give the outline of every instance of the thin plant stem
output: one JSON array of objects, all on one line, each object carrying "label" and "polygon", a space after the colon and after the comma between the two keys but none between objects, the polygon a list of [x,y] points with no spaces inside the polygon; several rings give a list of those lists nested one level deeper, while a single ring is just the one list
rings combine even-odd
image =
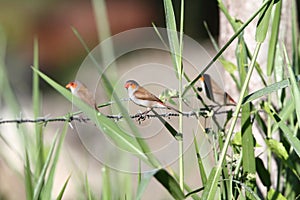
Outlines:
[{"label": "thin plant stem", "polygon": [[[180,54],[178,60],[179,58],[179,62],[176,62],[181,66],[178,66],[179,72],[178,70],[179,86],[179,111],[182,112],[182,92],[183,94],[182,88],[183,66],[182,61],[183,41],[184,14],[184,0],[181,0],[180,28],[179,35],[180,39],[179,44],[179,48]],[[179,184],[182,191],[184,190],[184,166],[183,147],[183,116],[181,115],[179,115],[179,134],[180,132],[182,136],[181,138],[178,142],[179,148]]]}]

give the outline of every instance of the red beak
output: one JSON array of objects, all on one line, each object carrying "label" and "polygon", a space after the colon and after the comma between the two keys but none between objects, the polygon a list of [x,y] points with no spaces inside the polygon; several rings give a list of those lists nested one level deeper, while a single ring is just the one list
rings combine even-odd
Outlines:
[{"label": "red beak", "polygon": [[130,84],[128,83],[126,83],[124,87],[125,87],[127,90]]},{"label": "red beak", "polygon": [[71,86],[70,82],[69,84],[65,85],[67,86],[65,87],[69,89]]}]

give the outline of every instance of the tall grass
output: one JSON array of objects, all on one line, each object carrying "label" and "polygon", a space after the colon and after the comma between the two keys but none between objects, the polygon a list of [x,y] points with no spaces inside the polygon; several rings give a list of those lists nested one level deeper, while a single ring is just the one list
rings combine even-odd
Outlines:
[{"label": "tall grass", "polygon": [[[224,46],[220,48],[209,64],[196,77],[187,77],[185,73],[185,67],[182,62],[184,19],[184,0],[180,8],[180,26],[176,28],[176,20],[171,0],[164,0],[166,23],[170,50],[172,59],[178,80],[179,92],[179,109],[182,110],[182,99],[198,80],[217,60],[221,58],[221,63],[233,65],[237,73],[230,72],[240,91],[240,96],[232,114],[228,113],[229,129],[227,130],[226,123],[214,133],[219,145],[213,145],[215,156],[214,166],[210,168],[204,165],[199,149],[201,138],[194,137],[195,163],[186,163],[183,157],[183,135],[195,133],[183,133],[183,127],[182,116],[179,117],[179,128],[174,128],[165,120],[156,114],[159,119],[178,142],[179,148],[178,156],[179,160],[178,172],[162,168],[158,159],[152,154],[147,142],[139,137],[140,133],[121,104],[117,95],[112,93],[114,79],[103,73],[103,69],[99,68],[99,73],[103,74],[105,89],[116,101],[135,137],[130,137],[127,132],[119,128],[118,123],[95,111],[79,99],[72,96],[70,92],[39,70],[38,53],[38,41],[34,40],[33,77],[33,108],[34,118],[41,116],[40,109],[41,95],[39,89],[39,79],[41,78],[68,100],[72,102],[90,118],[104,134],[108,137],[119,147],[133,153],[143,162],[156,169],[146,173],[139,172],[136,188],[133,183],[136,176],[111,170],[105,165],[102,169],[102,199],[142,199],[150,181],[155,179],[169,194],[173,199],[183,199],[187,198],[198,199],[294,199],[299,198],[300,190],[299,182],[300,162],[299,120],[300,116],[299,65],[299,42],[296,19],[296,11],[293,6],[293,32],[291,36],[293,40],[292,58],[288,57],[283,43],[278,39],[281,8],[282,1],[267,0],[263,2],[260,8],[243,24],[237,24],[220,0],[219,9],[225,14],[235,33]],[[27,199],[53,199],[53,186],[56,168],[68,126],[67,121],[62,130],[58,130],[50,146],[46,145],[43,136],[44,128],[43,124],[36,124],[33,135],[24,126],[19,129],[24,148],[24,169],[23,173]],[[0,93],[12,112],[18,112],[18,104],[5,74],[5,49],[0,45]],[[243,31],[255,18],[259,18],[256,31],[256,47],[253,53],[249,51],[247,42],[243,36]],[[271,34],[268,53],[267,79],[266,81],[257,59],[261,51],[260,46],[266,42],[266,34]],[[255,148],[262,148],[255,141],[253,129],[253,124],[257,124],[266,145],[268,157],[267,163],[258,155],[254,155]],[[96,0],[92,3],[97,17],[98,32],[109,33],[109,25],[98,6],[105,5],[105,1]],[[191,188],[189,180],[185,178],[184,169],[186,165],[192,166],[198,170],[201,178],[198,182],[197,188]],[[255,69],[260,74],[261,82],[266,86],[249,95],[248,87]],[[235,39],[239,40],[236,47],[236,63],[229,62],[221,55]],[[86,199],[98,199],[92,190],[87,177],[85,183]],[[68,189],[69,176],[61,185],[61,189],[55,199],[63,199],[64,192]],[[89,50],[78,32],[74,29],[75,33],[89,54]],[[122,184],[128,186],[122,190],[115,190],[114,186]],[[287,75],[278,80],[278,72],[288,71]],[[277,93],[276,101],[271,101],[270,93]],[[182,84],[183,79],[191,80],[185,88]],[[120,178],[118,183],[113,182],[112,174]],[[0,43],[5,44],[5,37],[0,33]],[[241,129],[236,132],[239,117],[241,121]],[[101,56],[113,56],[113,47],[107,54]],[[234,157],[228,157],[229,148],[234,153]],[[272,182],[270,177],[277,177],[278,182]],[[252,101],[260,99],[260,103],[255,105]],[[279,170],[275,172],[271,166],[275,166]],[[193,90],[195,96],[199,95],[197,90]],[[263,186],[257,187],[259,180]],[[32,143],[32,135],[36,137]]]}]

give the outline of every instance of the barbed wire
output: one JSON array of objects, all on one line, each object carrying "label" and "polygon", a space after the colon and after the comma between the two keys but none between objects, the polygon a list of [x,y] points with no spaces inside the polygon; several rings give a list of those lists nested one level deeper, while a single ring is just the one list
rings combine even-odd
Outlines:
[{"label": "barbed wire", "polygon": [[[18,127],[19,124],[28,123],[42,123],[46,126],[48,123],[55,122],[71,122],[76,121],[81,123],[85,123],[89,121],[90,121],[90,119],[79,114],[82,114],[82,112],[76,112],[74,113],[68,114],[64,116],[51,118],[48,116],[40,117],[35,119],[31,119],[19,117],[18,119],[0,119],[0,125],[3,124],[8,124],[13,123],[17,124]],[[168,112],[160,114],[158,115],[161,117],[168,118],[175,117],[179,117],[177,116],[182,115],[185,117],[190,117],[194,116],[197,117],[201,116],[206,118],[213,115],[214,114],[225,114],[229,112],[231,112],[231,110],[215,112],[212,111],[214,110],[201,109],[198,111],[182,112],[181,114],[172,112]],[[148,114],[138,113],[136,114],[128,116],[132,119],[137,119],[137,121],[143,121],[147,119],[158,117],[154,114]],[[112,119],[118,121],[124,118],[124,116],[120,114],[116,115],[105,115],[107,118]]]}]

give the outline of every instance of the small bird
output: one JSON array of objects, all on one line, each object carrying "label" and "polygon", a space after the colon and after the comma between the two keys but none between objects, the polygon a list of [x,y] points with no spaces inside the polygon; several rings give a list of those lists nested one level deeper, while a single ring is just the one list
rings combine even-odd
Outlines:
[{"label": "small bird", "polygon": [[97,106],[96,103],[94,96],[92,94],[87,88],[84,84],[79,81],[75,80],[76,81],[69,82],[66,86],[66,88],[70,89],[73,95],[76,95],[74,96],[78,97],[86,103],[97,110],[98,111],[99,111]]},{"label": "small bird", "polygon": [[203,90],[207,98],[219,105],[231,105],[229,104],[235,105],[236,103],[232,97],[226,92],[220,88],[216,82],[207,74],[203,74],[203,76],[199,79],[201,83],[202,90]]},{"label": "small bird", "polygon": [[176,111],[177,112],[182,114],[182,112],[181,112],[175,108],[171,107],[172,106],[167,105],[157,97],[141,86],[135,81],[133,80],[127,80],[125,84],[125,88],[127,89],[130,100],[134,102],[136,104],[147,108],[147,111],[144,113],[148,113],[152,108],[165,108]]}]

